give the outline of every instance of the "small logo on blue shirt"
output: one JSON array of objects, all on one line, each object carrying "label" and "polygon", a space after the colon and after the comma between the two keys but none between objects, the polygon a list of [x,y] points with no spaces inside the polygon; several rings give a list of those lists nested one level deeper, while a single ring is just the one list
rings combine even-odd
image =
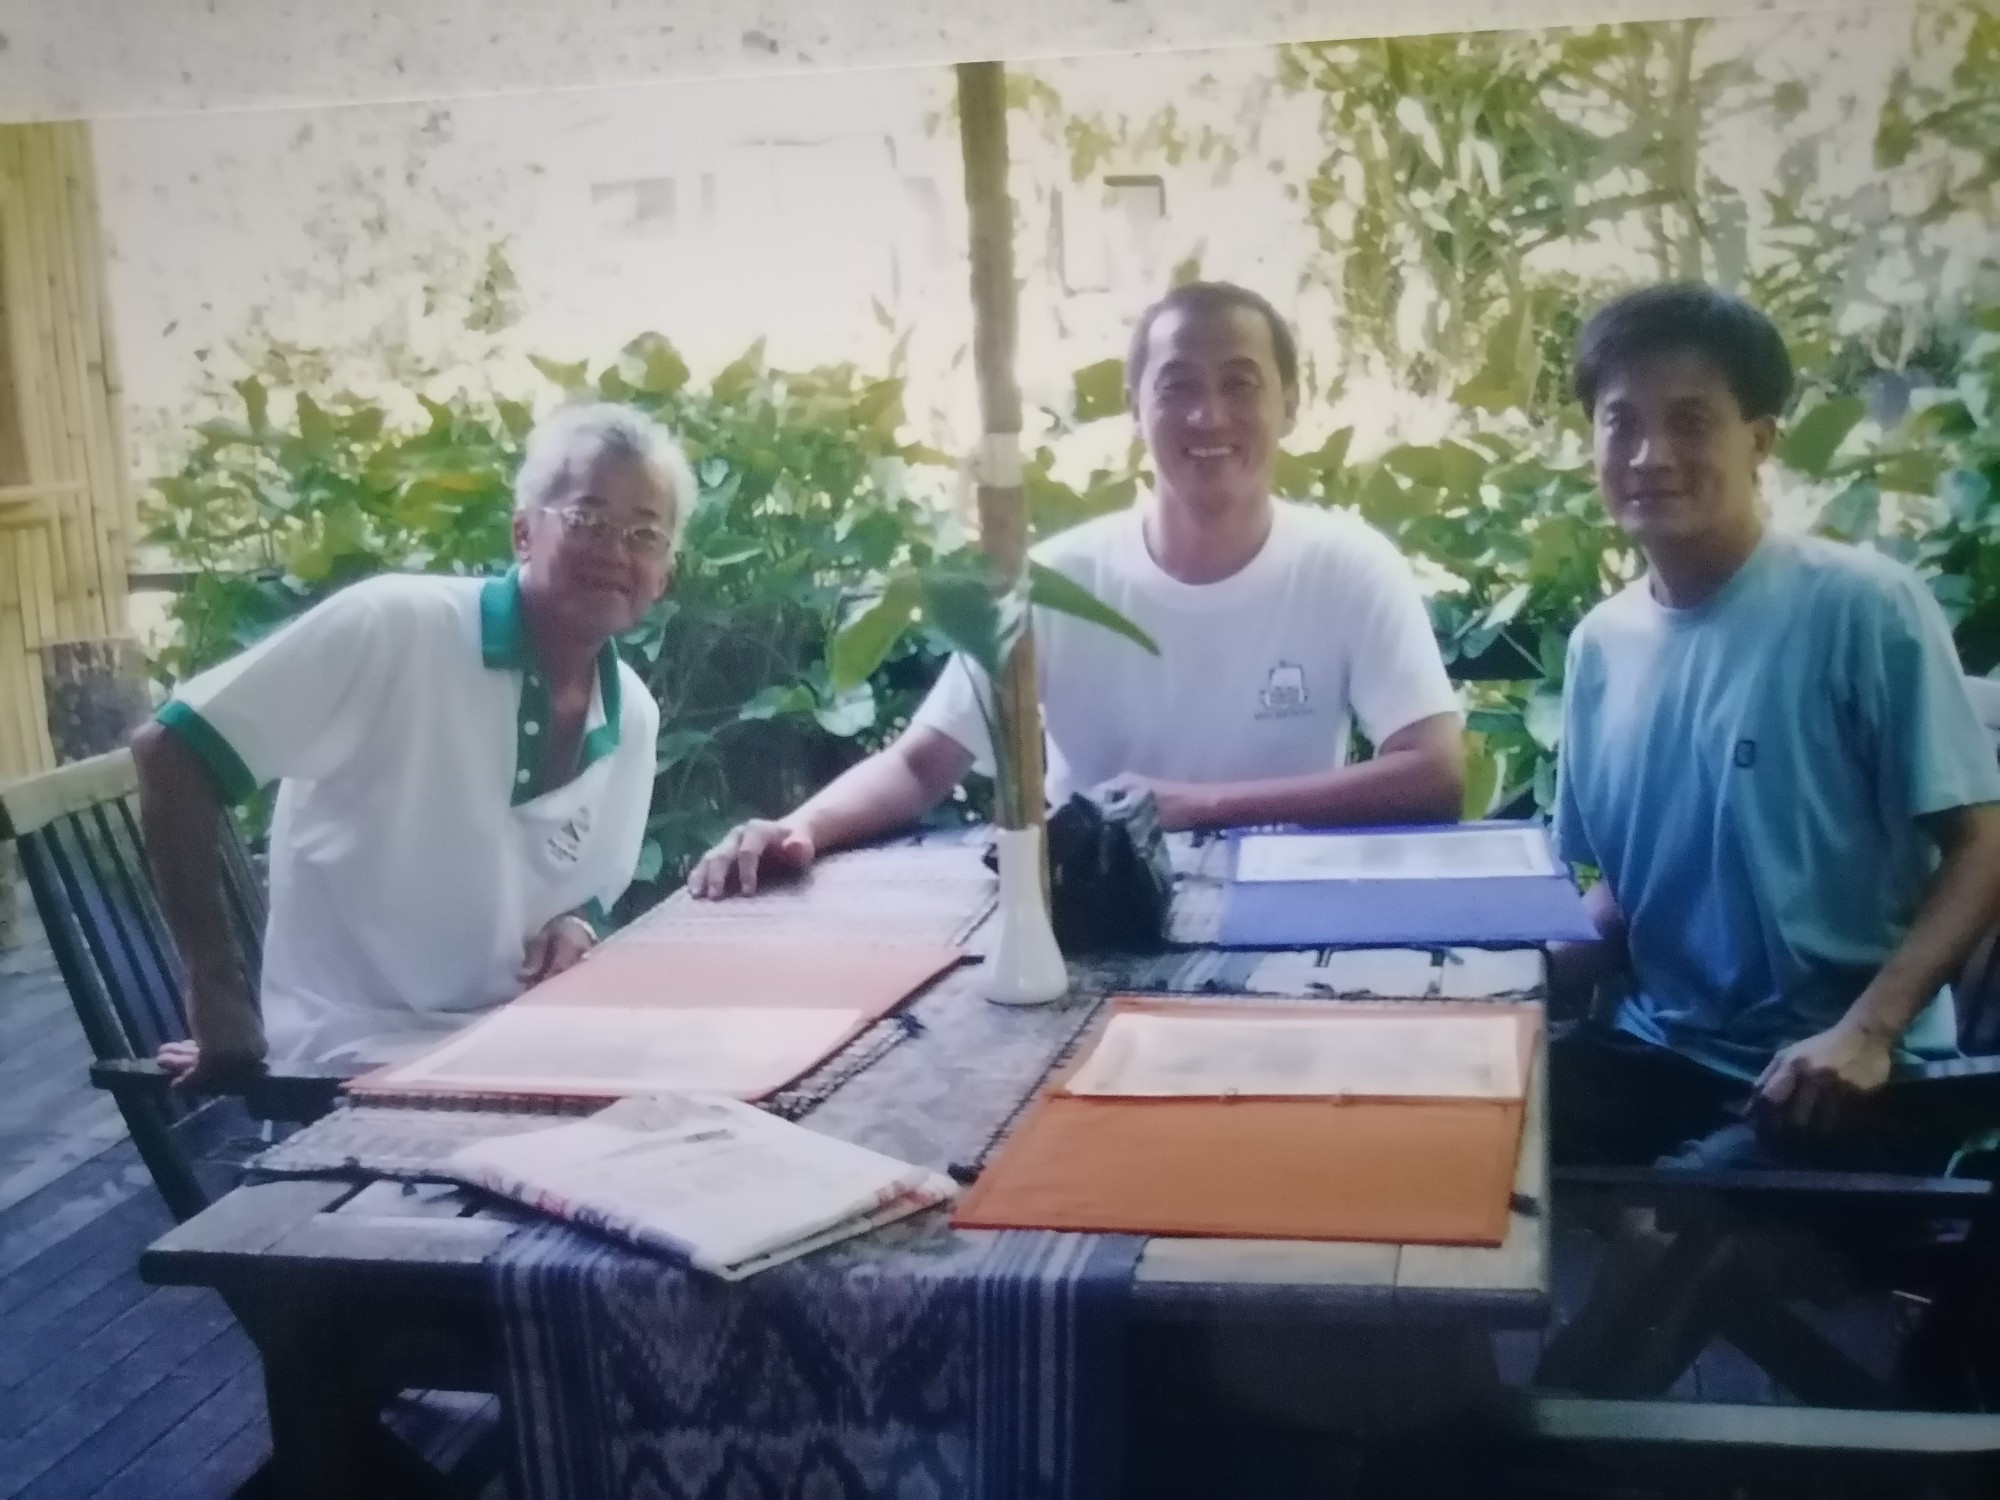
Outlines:
[{"label": "small logo on blue shirt", "polygon": [[1757,758],[1757,745],[1753,739],[1743,738],[1736,742],[1733,754],[1733,762],[1736,767],[1748,769],[1755,766]]}]

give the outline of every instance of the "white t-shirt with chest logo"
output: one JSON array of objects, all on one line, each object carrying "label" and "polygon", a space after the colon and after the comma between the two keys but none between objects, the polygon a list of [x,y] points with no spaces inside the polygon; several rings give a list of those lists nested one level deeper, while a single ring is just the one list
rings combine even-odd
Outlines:
[{"label": "white t-shirt with chest logo", "polygon": [[[1343,764],[1355,722],[1375,745],[1421,719],[1459,711],[1420,595],[1405,561],[1386,538],[1355,517],[1278,500],[1268,540],[1249,564],[1231,577],[1202,586],[1183,583],[1161,570],[1146,545],[1139,505],[1087,522],[1038,545],[1033,554],[1145,629],[1160,646],[1157,657],[1099,625],[1042,609],[1034,617],[1039,680],[1048,742],[1048,796],[1055,805],[1123,773],[1197,783],[1252,781],[1322,772]],[[969,671],[954,661],[914,717],[969,749],[990,772],[990,746]]]}]

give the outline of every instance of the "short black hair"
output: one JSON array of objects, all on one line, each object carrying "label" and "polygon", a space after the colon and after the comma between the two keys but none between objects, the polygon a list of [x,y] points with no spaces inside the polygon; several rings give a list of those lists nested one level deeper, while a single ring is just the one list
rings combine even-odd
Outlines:
[{"label": "short black hair", "polygon": [[1256,292],[1232,283],[1197,281],[1177,286],[1144,309],[1135,325],[1128,350],[1125,369],[1127,392],[1136,391],[1145,369],[1151,330],[1159,318],[1168,312],[1197,313],[1222,313],[1243,308],[1260,316],[1268,325],[1282,386],[1295,390],[1298,382],[1298,356],[1295,338],[1285,320],[1268,300]]},{"label": "short black hair", "polygon": [[1644,288],[1619,297],[1593,313],[1578,337],[1573,391],[1587,413],[1594,413],[1599,390],[1614,368],[1634,360],[1663,354],[1691,352],[1707,360],[1726,380],[1746,421],[1781,415],[1792,393],[1795,372],[1782,336],[1771,319],[1744,299],[1700,283],[1671,283]]}]

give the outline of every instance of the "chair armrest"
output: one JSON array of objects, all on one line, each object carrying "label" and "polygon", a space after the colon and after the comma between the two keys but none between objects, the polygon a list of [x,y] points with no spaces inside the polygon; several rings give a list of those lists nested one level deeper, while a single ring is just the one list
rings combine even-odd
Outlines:
[{"label": "chair armrest", "polygon": [[[240,1088],[212,1091],[241,1098],[247,1112],[255,1118],[304,1123],[317,1119],[332,1110],[346,1077],[342,1075],[265,1072],[249,1077]],[[166,1099],[172,1077],[153,1059],[110,1059],[93,1062],[90,1071],[92,1084],[119,1097],[136,1096]]]},{"label": "chair armrest", "polygon": [[1983,1212],[1994,1200],[1993,1185],[1983,1180],[1905,1176],[1896,1174],[1805,1170],[1690,1170],[1646,1167],[1556,1168],[1551,1177],[1555,1195],[1598,1195],[1617,1199],[1622,1205],[1673,1210],[1708,1207],[1800,1213],[1819,1211],[1962,1215]]},{"label": "chair armrest", "polygon": [[1996,1097],[2000,1097],[2000,1055],[1971,1055],[1909,1064],[1898,1067],[1888,1086],[1892,1091],[1927,1090],[1943,1082],[1965,1080],[1978,1080],[1995,1091]]}]

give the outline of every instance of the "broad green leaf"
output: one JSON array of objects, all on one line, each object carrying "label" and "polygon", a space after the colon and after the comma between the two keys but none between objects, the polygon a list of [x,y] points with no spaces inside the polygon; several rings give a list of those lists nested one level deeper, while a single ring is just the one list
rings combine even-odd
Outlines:
[{"label": "broad green leaf", "polygon": [[1313,457],[1325,475],[1331,475],[1345,468],[1354,435],[1353,427],[1343,427],[1332,433]]},{"label": "broad green leaf", "polygon": [[853,409],[854,420],[863,426],[875,429],[884,437],[892,439],[903,420],[903,382],[896,377],[870,382]]},{"label": "broad green leaf", "polygon": [[799,715],[813,711],[816,707],[812,691],[801,683],[792,682],[768,685],[738,707],[737,720],[748,722],[764,721],[783,716]]},{"label": "broad green leaf", "polygon": [[331,447],[333,440],[333,425],[326,412],[308,395],[301,393],[296,399],[296,413],[301,441],[312,454],[324,456]]},{"label": "broad green leaf", "polygon": [[1545,627],[1540,633],[1537,650],[1537,659],[1545,679],[1559,686],[1564,680],[1566,671],[1566,636],[1561,630]]},{"label": "broad green leaf", "polygon": [[1018,620],[1009,631],[1009,622],[984,571],[955,568],[930,571],[922,576],[920,586],[922,606],[926,619],[958,650],[982,668],[989,677],[997,679],[1019,633]]},{"label": "broad green leaf", "polygon": [[1153,655],[1159,655],[1158,644],[1143,629],[1065,575],[1030,559],[1028,597],[1031,604],[1093,623],[1119,634]]},{"label": "broad green leaf", "polygon": [[747,396],[764,373],[766,340],[758,338],[744,353],[715,376],[710,387],[711,394],[716,400],[727,403],[740,402]]},{"label": "broad green leaf", "polygon": [[1532,591],[1531,585],[1524,582],[1515,585],[1488,610],[1481,623],[1487,628],[1497,630],[1503,628],[1515,618],[1527,602]]},{"label": "broad green leaf", "polygon": [[1988,426],[1992,419],[1992,384],[1987,375],[1979,371],[1967,370],[1960,375],[1957,384],[1958,393],[1972,419],[1981,427]]},{"label": "broad green leaf", "polygon": [[528,361],[541,374],[566,393],[583,389],[588,381],[587,362],[564,363],[529,354]]},{"label": "broad green leaf", "polygon": [[346,437],[357,443],[369,443],[379,437],[385,425],[385,414],[381,406],[369,405],[352,409],[344,417],[342,427]]},{"label": "broad green leaf", "polygon": [[829,679],[836,692],[844,691],[868,680],[912,621],[921,598],[921,584],[914,574],[901,574],[891,579],[881,595],[833,635],[828,652]]},{"label": "broad green leaf", "polygon": [[876,702],[871,684],[863,681],[840,693],[830,702],[815,709],[815,719],[822,729],[838,738],[850,738],[872,727],[876,719]]},{"label": "broad green leaf", "polygon": [[840,539],[850,547],[861,566],[872,573],[888,567],[905,540],[909,524],[904,517],[886,510],[874,510],[863,514],[847,513],[856,517],[849,525],[845,516],[838,530]]},{"label": "broad green leaf", "polygon": [[1922,450],[1909,450],[1897,454],[1882,464],[1875,473],[1881,489],[1897,493],[1916,495],[1930,495],[1936,490],[1943,471],[1943,460],[1938,454]]},{"label": "broad green leaf", "polygon": [[1434,447],[1419,445],[1401,445],[1391,450],[1382,457],[1383,465],[1394,472],[1417,483],[1436,486],[1444,482],[1444,468],[1439,450]]},{"label": "broad green leaf", "polygon": [[640,335],[627,344],[620,355],[631,368],[628,377],[638,389],[657,397],[670,396],[680,391],[689,380],[689,370],[673,344],[661,334],[651,332]]},{"label": "broad green leaf", "polygon": [[1942,477],[1939,493],[1954,520],[1962,527],[1970,530],[1980,524],[1991,499],[1991,485],[1985,475],[1975,470],[1961,468],[1950,471]]},{"label": "broad green leaf", "polygon": [[1468,821],[1484,818],[1491,809],[1494,795],[1498,787],[1500,770],[1499,758],[1481,742],[1466,745],[1462,814]]},{"label": "broad green leaf", "polygon": [[1827,502],[1819,517],[1820,528],[1837,538],[1852,542],[1872,537],[1879,528],[1881,492],[1875,482],[1859,481],[1846,487]]},{"label": "broad green leaf", "polygon": [[1834,453],[1866,412],[1866,403],[1860,397],[1835,397],[1818,403],[1792,424],[1781,441],[1779,455],[1787,466],[1809,476],[1819,477],[1825,474]]},{"label": "broad green leaf", "polygon": [[682,727],[661,734],[656,744],[656,774],[662,774],[696,755],[708,745],[712,738],[711,731]]},{"label": "broad green leaf", "polygon": [[664,867],[665,853],[661,839],[648,837],[644,840],[634,872],[634,881],[639,884],[648,884],[659,879]]},{"label": "broad green leaf", "polygon": [[1562,731],[1562,694],[1560,688],[1543,684],[1536,687],[1527,700],[1523,715],[1524,724],[1529,734],[1541,748],[1547,751],[1554,751],[1560,743]]},{"label": "broad green leaf", "polygon": [[1460,493],[1476,491],[1488,468],[1486,457],[1460,443],[1446,441],[1437,448],[1441,481],[1450,490]]},{"label": "broad green leaf", "polygon": [[1487,370],[1460,385],[1453,391],[1452,398],[1457,404],[1495,413],[1502,413],[1513,409],[1520,404],[1517,392],[1519,382],[1512,377]]},{"label": "broad green leaf", "polygon": [[517,401],[502,399],[496,402],[496,409],[508,433],[517,440],[524,440],[533,427],[532,414],[527,406]]},{"label": "broad green leaf", "polygon": [[1481,735],[1505,735],[1523,731],[1524,727],[1521,714],[1517,709],[1472,709],[1467,716],[1467,729]]},{"label": "broad green leaf", "polygon": [[1545,814],[1554,808],[1557,792],[1557,762],[1552,758],[1539,760],[1535,768],[1532,784],[1537,808]]},{"label": "broad green leaf", "polygon": [[1931,591],[1949,620],[1955,625],[1968,613],[1972,599],[1972,588],[1970,580],[1958,574],[1941,574],[1929,580]]},{"label": "broad green leaf", "polygon": [[234,386],[244,403],[248,428],[251,433],[261,435],[266,428],[269,396],[266,387],[253,375],[236,382]]},{"label": "broad green leaf", "polygon": [[1079,369],[1073,375],[1075,415],[1077,422],[1089,422],[1125,412],[1124,372],[1122,362],[1116,359],[1106,359]]}]

